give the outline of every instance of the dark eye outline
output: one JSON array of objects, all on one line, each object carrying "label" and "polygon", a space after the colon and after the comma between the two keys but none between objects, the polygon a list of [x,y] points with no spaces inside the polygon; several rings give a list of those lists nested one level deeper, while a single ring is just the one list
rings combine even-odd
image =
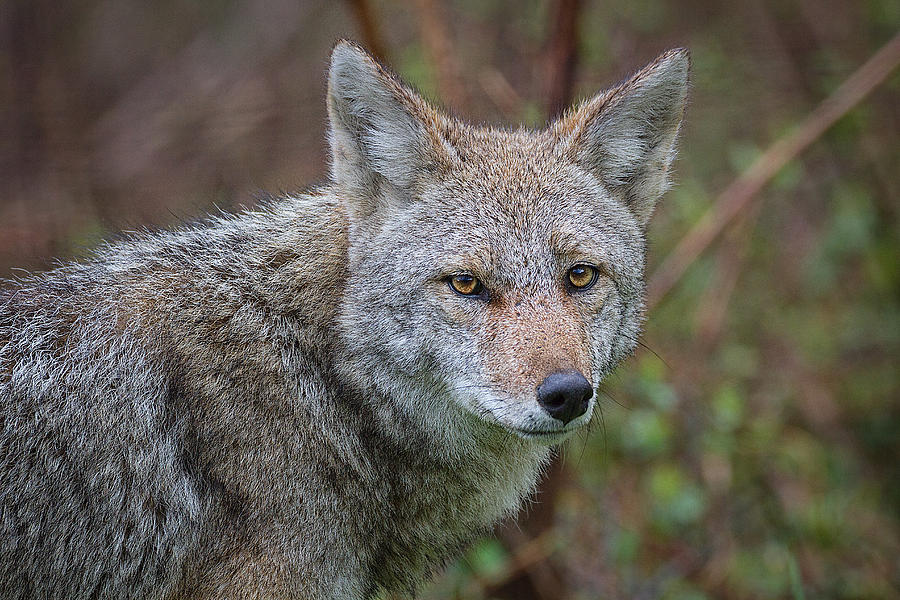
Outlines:
[{"label": "dark eye outline", "polygon": [[[582,292],[591,288],[598,280],[600,271],[598,267],[585,263],[577,263],[568,269],[566,273],[566,285],[571,291],[578,292]],[[590,281],[582,286],[577,286],[571,279],[572,271],[579,268],[583,268],[591,270],[591,277]]]},{"label": "dark eye outline", "polygon": [[[486,291],[484,286],[478,278],[468,273],[457,273],[446,277],[448,285],[453,292],[457,295],[468,298],[486,298]],[[469,278],[477,284],[471,293],[466,293],[459,290],[453,285],[454,280],[458,278]]]}]

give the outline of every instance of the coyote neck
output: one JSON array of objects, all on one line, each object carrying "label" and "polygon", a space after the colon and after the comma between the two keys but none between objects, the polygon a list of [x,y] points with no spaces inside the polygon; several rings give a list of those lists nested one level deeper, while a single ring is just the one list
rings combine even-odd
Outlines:
[{"label": "coyote neck", "polygon": [[[356,462],[375,472],[378,492],[366,495],[370,503],[358,516],[362,519],[378,519],[388,513],[394,525],[388,533],[372,523],[359,523],[359,529],[378,533],[366,539],[372,558],[373,579],[390,589],[409,588],[445,560],[454,555],[500,520],[515,513],[533,489],[550,451],[546,446],[528,442],[459,409],[440,387],[418,397],[387,397],[376,383],[380,377],[370,375],[367,385],[346,387],[337,402],[352,406],[359,421],[369,426],[357,429],[358,444],[366,459]],[[425,407],[439,405],[444,406],[444,414],[427,417],[398,407],[411,406]],[[353,365],[349,360],[341,370]],[[363,378],[352,377],[359,384]],[[402,569],[390,568],[402,564]]]}]

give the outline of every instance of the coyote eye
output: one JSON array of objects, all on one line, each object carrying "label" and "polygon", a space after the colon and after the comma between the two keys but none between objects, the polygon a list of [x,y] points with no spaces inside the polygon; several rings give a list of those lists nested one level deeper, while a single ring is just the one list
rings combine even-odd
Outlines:
[{"label": "coyote eye", "polygon": [[468,274],[458,274],[449,277],[449,284],[452,290],[461,295],[468,296],[478,296],[482,294],[484,290],[483,286],[477,278]]},{"label": "coyote eye", "polygon": [[598,271],[595,267],[585,264],[577,264],[570,268],[567,275],[570,285],[577,290],[584,290],[590,287],[596,282],[598,275]]}]

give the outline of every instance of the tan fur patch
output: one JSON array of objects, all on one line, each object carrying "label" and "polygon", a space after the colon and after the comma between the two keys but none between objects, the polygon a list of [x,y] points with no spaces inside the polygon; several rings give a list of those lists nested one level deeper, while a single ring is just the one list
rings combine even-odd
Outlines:
[{"label": "tan fur patch", "polygon": [[591,374],[587,339],[577,308],[564,298],[559,299],[531,296],[502,300],[489,308],[490,317],[484,325],[480,336],[484,343],[484,354],[489,377],[499,388],[513,394],[533,394],[538,386],[549,375],[557,371],[576,370],[590,380]]}]

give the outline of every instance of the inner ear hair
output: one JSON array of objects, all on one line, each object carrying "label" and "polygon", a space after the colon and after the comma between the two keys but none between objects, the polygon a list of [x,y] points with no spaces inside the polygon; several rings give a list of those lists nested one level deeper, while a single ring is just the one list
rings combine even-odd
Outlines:
[{"label": "inner ear hair", "polygon": [[690,62],[689,53],[683,49],[675,49],[665,53],[623,83],[586,101],[553,124],[550,131],[557,137],[565,154],[592,173],[605,185],[620,195],[642,224],[648,221],[657,201],[669,186],[669,171],[675,155],[675,143],[682,119],[687,97]]},{"label": "inner ear hair", "polygon": [[408,195],[414,191],[417,181],[428,170],[446,163],[452,156],[452,149],[442,133],[448,126],[447,119],[432,107],[397,76],[356,45],[349,42],[340,42],[334,49],[329,73],[328,102],[333,173],[335,181],[352,189],[364,197],[370,197],[378,187],[379,180],[383,180]]}]

